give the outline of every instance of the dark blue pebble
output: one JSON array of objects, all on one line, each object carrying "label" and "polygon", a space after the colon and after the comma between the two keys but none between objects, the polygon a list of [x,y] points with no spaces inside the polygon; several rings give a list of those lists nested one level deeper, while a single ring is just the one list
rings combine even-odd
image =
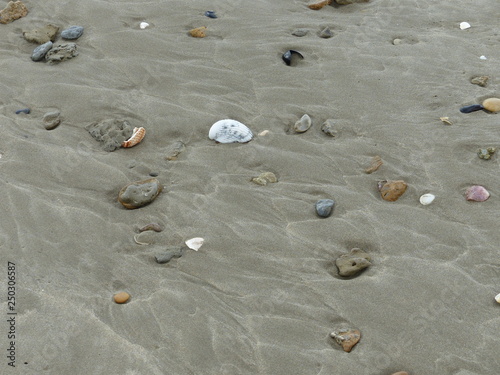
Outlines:
[{"label": "dark blue pebble", "polygon": [[207,11],[205,12],[205,16],[206,16],[210,18],[214,18],[213,19],[217,18],[217,14],[216,16],[215,11]]},{"label": "dark blue pebble", "polygon": [[18,114],[23,113],[28,114],[30,113],[30,109],[29,108],[25,108],[25,109],[16,110],[15,113]]},{"label": "dark blue pebble", "polygon": [[335,204],[334,200],[330,199],[322,199],[317,201],[315,206],[317,214],[321,217],[325,217],[325,218],[330,216],[333,210],[334,204]]},{"label": "dark blue pebble", "polygon": [[460,108],[460,112],[465,113],[470,113],[476,111],[478,111],[483,109],[485,108],[481,105],[470,105],[468,106],[467,106]]}]

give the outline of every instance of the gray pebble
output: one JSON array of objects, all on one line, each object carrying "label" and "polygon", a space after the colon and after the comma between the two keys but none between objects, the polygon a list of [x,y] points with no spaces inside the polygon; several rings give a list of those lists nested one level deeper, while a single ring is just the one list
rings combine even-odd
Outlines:
[{"label": "gray pebble", "polygon": [[61,32],[61,37],[68,40],[72,40],[77,39],[83,34],[84,28],[80,26],[71,26]]},{"label": "gray pebble", "polygon": [[330,216],[333,210],[335,202],[331,199],[322,199],[317,201],[315,207],[316,209],[316,213],[321,217],[325,217],[325,218]]},{"label": "gray pebble", "polygon": [[60,112],[58,111],[52,111],[54,112],[49,112],[44,115],[43,120],[44,126],[46,130],[50,130],[54,129],[59,125],[61,121],[59,115],[60,117]]},{"label": "gray pebble", "polygon": [[311,127],[312,123],[312,121],[309,115],[305,114],[295,123],[294,128],[295,132],[300,133],[302,133],[306,131]]},{"label": "gray pebble", "polygon": [[167,263],[173,258],[178,258],[182,256],[183,254],[183,249],[180,247],[168,247],[166,251],[160,254],[155,255],[156,262],[160,264]]},{"label": "gray pebble", "polygon": [[308,32],[308,31],[309,30],[300,28],[295,30],[292,33],[292,35],[299,37],[301,37],[305,36]]},{"label": "gray pebble", "polygon": [[334,120],[332,119],[327,119],[323,124],[321,130],[327,135],[334,137],[337,135],[337,131],[335,129],[334,124]]},{"label": "gray pebble", "polygon": [[331,31],[329,27],[327,27],[320,31],[319,36],[322,38],[329,38],[333,37],[333,32]]},{"label": "gray pebble", "polygon": [[49,50],[53,48],[53,43],[49,41],[35,48],[30,58],[34,61],[39,61],[43,59]]},{"label": "gray pebble", "polygon": [[353,276],[371,265],[371,257],[360,249],[359,248],[355,248],[350,251],[350,253],[341,255],[335,262],[337,267],[339,271],[339,275],[345,277]]}]

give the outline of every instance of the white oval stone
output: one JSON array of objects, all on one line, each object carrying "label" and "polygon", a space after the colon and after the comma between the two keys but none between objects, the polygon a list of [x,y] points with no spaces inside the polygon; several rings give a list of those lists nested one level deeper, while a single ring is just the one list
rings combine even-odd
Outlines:
[{"label": "white oval stone", "polygon": [[222,143],[245,143],[250,141],[253,137],[253,133],[247,126],[242,123],[235,120],[229,119],[223,119],[225,120],[220,120],[213,124],[209,131],[209,138],[217,142]]},{"label": "white oval stone", "polygon": [[193,250],[198,251],[201,246],[203,245],[204,241],[204,239],[202,238],[193,238],[186,241],[185,242],[185,243],[189,248]]},{"label": "white oval stone", "polygon": [[140,28],[143,29],[147,28],[149,25],[147,22],[141,22],[140,24]]},{"label": "white oval stone", "polygon": [[461,22],[460,25],[460,29],[464,30],[469,28],[472,26],[467,22]]},{"label": "white oval stone", "polygon": [[434,201],[435,197],[433,194],[428,193],[423,195],[420,198],[420,203],[423,205],[428,205],[432,203]]}]

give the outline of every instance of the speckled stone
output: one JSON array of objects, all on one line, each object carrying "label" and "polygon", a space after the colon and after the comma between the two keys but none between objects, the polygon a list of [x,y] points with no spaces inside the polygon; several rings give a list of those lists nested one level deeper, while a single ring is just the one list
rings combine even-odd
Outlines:
[{"label": "speckled stone", "polygon": [[252,179],[252,183],[253,182],[259,185],[266,186],[268,182],[269,183],[276,183],[278,180],[275,174],[271,172],[264,172],[259,175],[259,176]]},{"label": "speckled stone", "polygon": [[325,218],[330,216],[333,210],[335,204],[334,200],[330,199],[321,199],[316,202],[315,207],[317,215],[321,217]]},{"label": "speckled stone", "polygon": [[61,32],[61,36],[63,39],[72,40],[78,39],[83,33],[84,29],[82,26],[70,26],[70,27],[66,29]]},{"label": "speckled stone", "polygon": [[489,79],[489,76],[475,76],[477,77],[473,77],[470,82],[473,84],[474,84],[478,85],[482,87],[486,87]]},{"label": "speckled stone", "polygon": [[43,60],[48,51],[53,47],[53,43],[49,41],[35,48],[30,58],[34,61],[39,61]]},{"label": "speckled stone", "polygon": [[354,346],[358,343],[361,337],[361,332],[356,329],[339,329],[339,330],[333,332],[329,335],[342,347],[345,352],[350,352]]},{"label": "speckled stone", "polygon": [[341,255],[336,261],[336,265],[339,270],[339,275],[343,277],[348,277],[353,276],[357,274],[364,269],[371,265],[371,257],[365,252],[358,248],[353,248],[349,253]]},{"label": "speckled stone", "polygon": [[403,180],[389,181],[380,181],[378,184],[378,188],[380,192],[382,198],[387,201],[393,202],[399,199],[399,197],[403,195],[407,188],[407,184]]},{"label": "speckled stone", "polygon": [[133,182],[122,188],[118,195],[118,200],[126,209],[136,209],[144,206],[154,201],[161,191],[164,188],[156,178],[149,178],[151,179]]},{"label": "speckled stone", "polygon": [[75,43],[65,43],[67,44],[62,44],[55,46],[50,50],[49,50],[45,56],[46,61],[51,64],[57,63],[71,59],[74,57],[78,56],[77,47]]},{"label": "speckled stone", "polygon": [[[85,128],[93,138],[102,143],[104,151],[111,152],[121,147],[121,144],[131,136],[133,131],[133,127],[127,120],[113,119],[107,119],[87,125]],[[128,168],[133,168],[136,164],[135,164]],[[131,160],[132,164],[135,161]]]},{"label": "speckled stone", "polygon": [[0,11],[0,23],[5,24],[12,22],[18,19],[27,15],[28,11],[27,7],[25,5],[22,1],[10,1],[4,9]]}]

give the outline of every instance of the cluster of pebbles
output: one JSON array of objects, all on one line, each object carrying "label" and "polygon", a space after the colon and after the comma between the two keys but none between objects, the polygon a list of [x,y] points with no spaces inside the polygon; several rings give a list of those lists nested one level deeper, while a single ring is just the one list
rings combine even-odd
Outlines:
[{"label": "cluster of pebbles", "polygon": [[[28,41],[40,44],[39,46],[34,49],[31,58],[35,62],[44,60],[51,64],[57,63],[71,59],[74,57],[78,56],[77,47],[76,43],[66,43],[54,45],[54,43],[59,27],[49,24],[40,28],[23,32],[24,38]],[[61,32],[61,37],[66,40],[76,40],[83,34],[84,28],[81,26],[71,26]]]}]

